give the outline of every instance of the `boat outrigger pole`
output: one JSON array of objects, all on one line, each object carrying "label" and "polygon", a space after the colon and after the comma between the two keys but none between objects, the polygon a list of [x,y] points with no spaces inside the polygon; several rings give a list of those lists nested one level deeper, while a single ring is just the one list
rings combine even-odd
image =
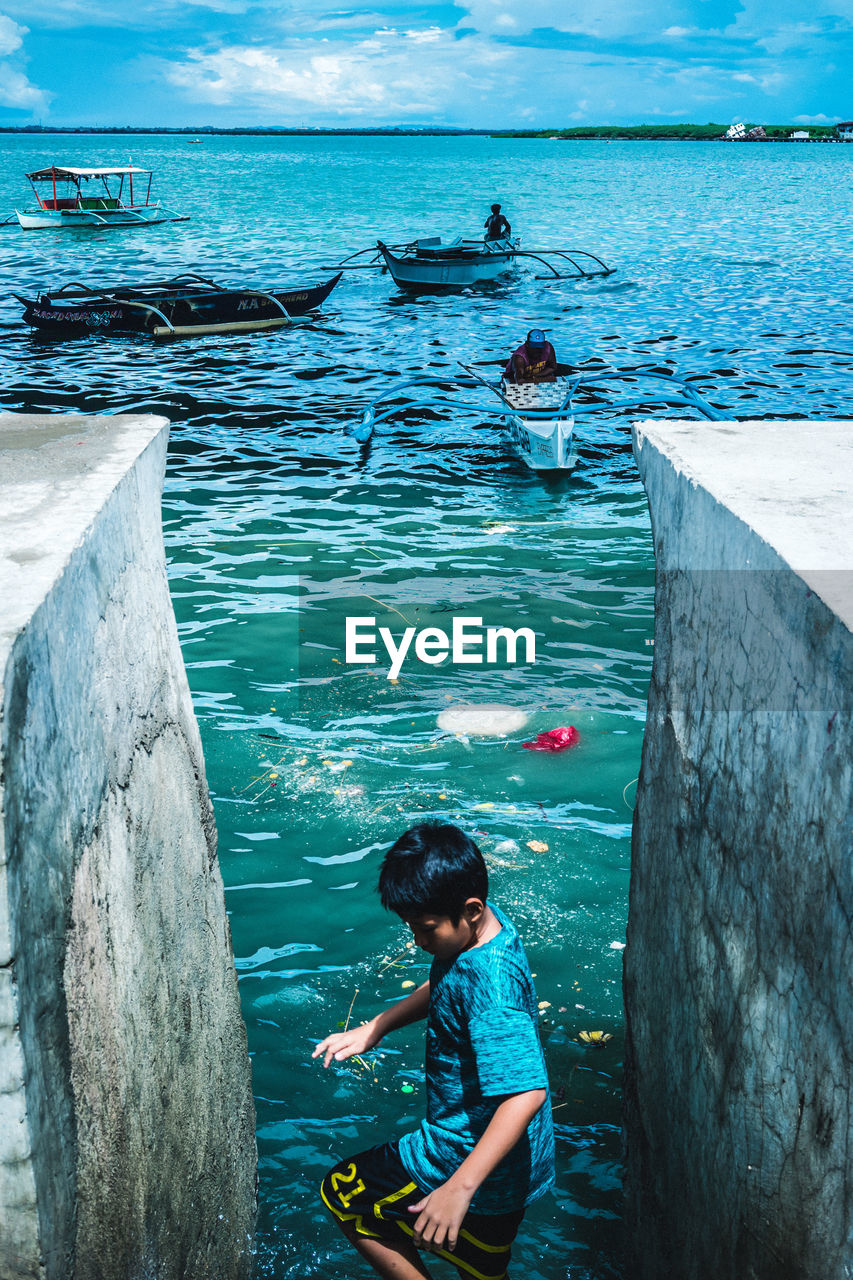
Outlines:
[{"label": "boat outrigger pole", "polygon": [[[346,433],[361,443],[368,441],[379,423],[397,414],[422,409],[450,409],[486,416],[493,416],[497,407],[493,401],[488,404],[448,397],[446,392],[458,389],[484,388],[500,400],[504,415],[522,416],[529,421],[543,423],[568,419],[581,420],[597,413],[621,413],[630,409],[648,409],[660,406],[684,406],[692,409],[706,420],[729,421],[732,413],[719,411],[700,395],[692,384],[674,376],[638,369],[622,371],[612,370],[598,374],[577,373],[569,378],[561,378],[555,383],[534,384],[544,390],[552,386],[556,394],[553,403],[541,406],[532,403],[521,408],[508,399],[509,392],[506,386],[488,381],[469,366],[458,362],[468,377],[421,377],[394,384],[378,396],[366,409],[360,421],[347,427]],[[619,381],[633,384],[638,381],[650,381],[662,384],[659,394],[643,394],[640,389],[636,395],[586,403],[577,401],[578,394],[605,384]],[[446,394],[405,395],[412,388],[441,391]]]},{"label": "boat outrigger pole", "polygon": [[[549,249],[539,250],[516,250],[512,252],[512,257],[529,257],[541,262],[552,272],[553,278],[568,279],[606,277],[617,272],[617,267],[609,267],[595,255],[578,250]],[[547,256],[555,256],[569,261],[576,270],[572,273],[561,273],[547,260]],[[579,263],[575,261],[575,257],[587,258],[596,264],[596,268],[591,270],[586,269]],[[540,276],[536,279],[551,279]]]}]

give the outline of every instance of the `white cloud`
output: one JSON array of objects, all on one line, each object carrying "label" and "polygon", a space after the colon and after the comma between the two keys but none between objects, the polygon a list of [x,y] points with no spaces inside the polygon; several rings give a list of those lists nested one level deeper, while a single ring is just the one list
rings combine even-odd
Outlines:
[{"label": "white cloud", "polygon": [[417,43],[431,43],[440,40],[443,34],[441,28],[435,26],[422,30],[408,30],[404,33],[407,38]]},{"label": "white cloud", "polygon": [[[20,58],[10,61],[0,61],[0,106],[26,110],[36,113],[46,108],[52,96],[32,84],[19,64]],[[29,33],[27,27],[21,26],[6,14],[0,14],[0,59],[8,59],[22,50],[25,36]]]},{"label": "white cloud", "polygon": [[20,26],[9,17],[4,14],[0,14],[0,57],[6,57],[15,52],[22,47],[24,37],[28,32],[28,28]]},{"label": "white cloud", "polygon": [[[645,32],[648,28],[648,8],[639,0],[575,0],[540,0],[535,5],[526,0],[466,0],[465,6],[468,16],[461,25],[486,33],[506,34],[508,28],[521,33],[537,29],[546,29],[605,38]],[[679,16],[677,0],[660,0],[661,13],[658,21]],[[670,8],[674,11],[670,14],[665,11]]]},{"label": "white cloud", "polygon": [[401,32],[391,28],[380,29],[369,38],[345,44],[326,40],[289,39],[276,46],[258,47],[242,45],[226,46],[214,51],[193,48],[181,62],[160,62],[161,75],[196,103],[244,106],[282,121],[311,109],[324,116],[381,119],[432,115],[438,118],[451,100],[465,90],[479,96],[493,94],[502,86],[494,71],[508,59],[508,52],[467,41],[464,65],[460,60],[458,43],[450,32],[432,27]]},{"label": "white cloud", "polygon": [[26,110],[36,113],[46,108],[52,95],[46,93],[30,83],[26,75],[8,64],[2,63],[0,67],[0,104],[3,106]]}]

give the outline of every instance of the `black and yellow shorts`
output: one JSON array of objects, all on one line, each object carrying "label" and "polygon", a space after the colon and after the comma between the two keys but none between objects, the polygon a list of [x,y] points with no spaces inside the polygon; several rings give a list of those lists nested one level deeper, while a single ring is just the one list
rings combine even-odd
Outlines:
[{"label": "black and yellow shorts", "polygon": [[[341,1222],[352,1224],[359,1234],[394,1244],[405,1240],[411,1245],[416,1214],[409,1213],[408,1206],[416,1203],[428,1193],[414,1182],[400,1160],[396,1143],[387,1143],[343,1160],[324,1177],[320,1191],[324,1204]],[[513,1242],[523,1217],[523,1211],[486,1215],[469,1212],[462,1222],[455,1250],[432,1250],[458,1268],[462,1277],[478,1280],[505,1280]]]}]

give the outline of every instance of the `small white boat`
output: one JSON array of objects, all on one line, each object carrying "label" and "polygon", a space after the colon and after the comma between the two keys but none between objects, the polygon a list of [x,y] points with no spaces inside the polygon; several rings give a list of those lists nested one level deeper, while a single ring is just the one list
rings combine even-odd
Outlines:
[{"label": "small white boat", "polygon": [[152,171],[129,164],[127,166],[84,168],[69,166],[53,166],[27,174],[35,195],[37,208],[14,211],[17,221],[22,229],[81,229],[141,226],[189,219],[163,206],[160,200],[151,200]]},{"label": "small white boat", "polygon": [[390,245],[378,240],[375,247],[357,251],[328,269],[341,270],[387,269],[399,288],[416,292],[451,290],[494,280],[521,258],[531,258],[543,264],[551,274],[544,279],[583,279],[612,275],[617,268],[608,266],[596,256],[581,250],[550,248],[530,250],[522,249],[520,236],[493,240],[459,238],[444,244],[440,237],[420,238],[404,244]]},{"label": "small white boat", "polygon": [[[636,369],[557,378],[551,382],[513,384],[506,381],[492,382],[479,376],[469,366],[460,365],[468,376],[421,377],[391,386],[368,407],[359,423],[349,428],[347,433],[363,444],[368,441],[379,423],[397,414],[417,409],[465,411],[482,417],[496,416],[526,465],[535,472],[572,471],[579,461],[575,448],[575,426],[589,417],[617,414],[631,408],[645,411],[658,406],[683,407],[709,420],[729,420],[732,414],[719,412],[698,393],[692,383],[673,376]],[[459,392],[483,388],[497,398],[501,405],[458,398]],[[634,394],[603,399],[601,394],[614,382],[627,383]],[[643,393],[642,382],[656,383],[654,389]]]}]

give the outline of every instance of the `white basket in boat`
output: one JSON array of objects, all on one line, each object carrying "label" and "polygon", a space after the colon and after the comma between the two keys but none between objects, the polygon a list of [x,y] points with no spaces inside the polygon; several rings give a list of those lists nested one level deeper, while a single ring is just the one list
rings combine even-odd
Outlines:
[{"label": "white basket in boat", "polygon": [[503,382],[503,392],[506,400],[515,410],[538,410],[557,409],[564,403],[570,383],[568,379],[558,378],[551,382],[537,383],[518,383]]}]

